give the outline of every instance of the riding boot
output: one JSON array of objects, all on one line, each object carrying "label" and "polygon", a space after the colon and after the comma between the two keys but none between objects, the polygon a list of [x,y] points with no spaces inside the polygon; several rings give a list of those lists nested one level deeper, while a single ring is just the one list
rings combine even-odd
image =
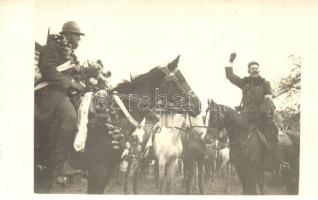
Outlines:
[{"label": "riding boot", "polygon": [[81,171],[77,169],[74,169],[71,165],[71,157],[73,150],[73,143],[75,135],[76,125],[76,120],[77,118],[75,109],[67,97],[60,103],[58,110],[58,116],[60,120],[60,125],[56,132],[56,137],[57,137],[55,149],[56,177],[63,177],[61,182],[65,182],[64,177],[73,176]]}]

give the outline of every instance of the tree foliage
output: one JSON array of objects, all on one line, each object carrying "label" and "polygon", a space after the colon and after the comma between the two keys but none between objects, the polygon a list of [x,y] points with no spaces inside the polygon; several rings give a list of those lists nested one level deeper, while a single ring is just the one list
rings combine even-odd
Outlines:
[{"label": "tree foliage", "polygon": [[275,89],[275,97],[282,96],[280,95],[287,94],[287,97],[289,97],[294,94],[297,93],[299,93],[301,88],[300,81],[301,83],[301,63],[302,65],[301,57],[299,56],[291,55],[288,57],[291,63],[291,70],[288,75],[282,78],[281,79],[278,83],[277,87]]},{"label": "tree foliage", "polygon": [[290,55],[288,58],[290,62],[290,71],[277,82],[276,83],[274,89],[274,96],[279,105],[278,106],[278,112],[283,118],[283,122],[284,126],[293,129],[299,129],[300,123],[300,102],[301,80],[301,70],[302,60],[300,56]]}]

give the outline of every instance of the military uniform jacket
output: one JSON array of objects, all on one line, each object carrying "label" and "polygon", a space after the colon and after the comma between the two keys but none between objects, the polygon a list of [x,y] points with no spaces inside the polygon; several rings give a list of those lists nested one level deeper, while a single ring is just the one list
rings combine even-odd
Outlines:
[{"label": "military uniform jacket", "polygon": [[243,108],[256,108],[261,106],[264,101],[264,95],[272,95],[272,91],[270,83],[263,78],[261,77],[247,77],[241,78],[233,73],[233,68],[231,67],[226,67],[226,78],[232,83],[241,89],[243,94],[242,100],[242,104]]},{"label": "military uniform jacket", "polygon": [[71,84],[71,79],[64,75],[56,69],[58,66],[66,62],[70,59],[70,54],[69,49],[67,46],[67,42],[53,39],[49,41],[47,45],[43,46],[40,52],[39,61],[39,69],[42,76],[43,80],[48,82],[49,86],[46,87],[35,93],[35,120],[43,120],[47,119],[51,117],[57,106],[60,101],[67,96],[69,88]]}]

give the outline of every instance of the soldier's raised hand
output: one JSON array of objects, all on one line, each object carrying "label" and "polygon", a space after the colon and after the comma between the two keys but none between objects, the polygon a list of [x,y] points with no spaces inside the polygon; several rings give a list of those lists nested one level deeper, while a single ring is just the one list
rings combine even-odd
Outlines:
[{"label": "soldier's raised hand", "polygon": [[236,53],[234,52],[232,53],[231,54],[229,60],[230,63],[233,63],[236,58]]}]

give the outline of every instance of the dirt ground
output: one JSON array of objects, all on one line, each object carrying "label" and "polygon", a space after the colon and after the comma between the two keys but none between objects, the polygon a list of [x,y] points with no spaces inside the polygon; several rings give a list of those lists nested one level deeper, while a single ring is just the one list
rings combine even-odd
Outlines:
[{"label": "dirt ground", "polygon": [[[240,183],[237,176],[235,173],[227,178],[217,176],[213,184],[209,184],[205,180],[203,186],[204,184],[205,195],[237,195],[241,194],[241,188]],[[86,189],[87,185],[86,179],[82,178],[81,175],[73,178],[73,183],[66,187],[57,184],[51,191],[50,193],[64,193],[71,194],[86,193]],[[140,177],[138,187],[138,194],[143,195],[155,195],[159,193],[155,186],[154,181],[154,176],[150,174],[145,179]],[[171,186],[171,195],[182,195],[187,194],[185,185],[183,181],[183,177],[179,172],[174,179],[174,181]],[[267,173],[266,180],[265,195],[287,195],[283,188],[280,184],[270,184],[271,177]],[[113,177],[108,184],[105,189],[104,194],[124,194],[123,185],[119,183],[117,178]],[[130,179],[129,186],[129,194],[133,194],[132,189],[132,179]],[[195,190],[192,194],[199,194],[199,190]],[[227,186],[224,185],[228,182]]]}]

